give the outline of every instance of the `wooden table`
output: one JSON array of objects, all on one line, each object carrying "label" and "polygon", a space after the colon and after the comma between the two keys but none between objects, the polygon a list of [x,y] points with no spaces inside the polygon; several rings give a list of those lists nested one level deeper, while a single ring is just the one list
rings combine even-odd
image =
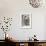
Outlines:
[{"label": "wooden table", "polygon": [[39,45],[43,46],[42,45],[45,46],[46,46],[46,40],[43,40],[35,41],[23,40],[7,40],[7,43],[16,45],[17,46],[22,46],[20,45],[27,46],[41,46]]},{"label": "wooden table", "polygon": [[43,40],[35,41],[23,40],[18,40],[13,42],[17,43],[16,44],[16,46],[20,46],[20,44],[24,44],[24,46],[44,46],[45,45],[46,46],[46,40]]}]

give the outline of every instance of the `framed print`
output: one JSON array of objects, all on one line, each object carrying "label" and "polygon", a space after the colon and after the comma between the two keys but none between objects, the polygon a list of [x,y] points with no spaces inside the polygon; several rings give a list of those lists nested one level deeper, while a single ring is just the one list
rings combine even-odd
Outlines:
[{"label": "framed print", "polygon": [[21,27],[24,28],[32,28],[32,15],[30,14],[22,14],[21,17]]}]

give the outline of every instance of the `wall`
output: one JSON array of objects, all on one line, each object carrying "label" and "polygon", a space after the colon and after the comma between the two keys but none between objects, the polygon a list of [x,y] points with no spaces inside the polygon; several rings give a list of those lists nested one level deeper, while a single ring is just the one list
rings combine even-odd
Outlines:
[{"label": "wall", "polygon": [[[12,17],[13,19],[12,25],[10,31],[7,32],[9,33],[18,40],[26,40],[30,38],[28,37],[32,37],[35,33],[36,34],[38,39],[40,40],[44,40],[45,38],[45,33],[46,35],[45,30],[46,30],[45,27],[45,18],[46,12],[45,14],[46,10],[45,8],[32,8],[30,5],[28,0],[0,0],[0,17],[7,16],[5,17],[9,16],[7,17]],[[20,24],[21,20],[20,19],[20,15],[23,13],[32,13],[32,29],[24,29],[20,28]],[[2,39],[2,35],[1,37],[0,35],[0,39]],[[1,32],[0,34],[3,35],[1,34],[2,32],[2,30]]]}]

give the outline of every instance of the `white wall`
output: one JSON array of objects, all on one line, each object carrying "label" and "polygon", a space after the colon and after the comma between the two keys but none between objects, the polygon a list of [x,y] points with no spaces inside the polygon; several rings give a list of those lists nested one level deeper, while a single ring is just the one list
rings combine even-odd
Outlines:
[{"label": "white wall", "polygon": [[45,22],[44,27],[45,25],[44,32],[44,37],[46,40],[46,14],[45,16]]},{"label": "white wall", "polygon": [[[13,21],[12,24],[11,29],[12,30],[8,31],[11,35],[13,35],[14,38],[15,36],[17,40],[26,40],[30,37],[31,37],[35,34],[36,34],[38,39],[40,40],[44,40],[45,38],[45,33],[46,35],[45,30],[46,30],[45,27],[45,23],[46,19],[45,21],[46,9],[44,8],[32,8],[30,5],[28,0],[0,0],[0,16],[3,16],[1,17],[5,16],[8,17],[6,16],[11,17],[13,17]],[[32,29],[24,29],[20,28],[20,24],[21,20],[20,19],[20,15],[23,13],[32,13]],[[2,39],[2,35],[0,38],[1,39]],[[1,33],[0,32],[0,34],[1,34]]]}]

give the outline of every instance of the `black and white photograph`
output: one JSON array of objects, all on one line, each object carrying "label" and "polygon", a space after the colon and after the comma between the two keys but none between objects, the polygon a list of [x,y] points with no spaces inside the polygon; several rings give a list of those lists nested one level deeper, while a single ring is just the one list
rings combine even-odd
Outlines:
[{"label": "black and white photograph", "polygon": [[22,26],[29,26],[31,24],[29,23],[30,21],[29,15],[22,15]]},{"label": "black and white photograph", "polygon": [[31,27],[31,15],[27,14],[22,14],[21,19],[21,25],[23,28],[27,28]]}]

